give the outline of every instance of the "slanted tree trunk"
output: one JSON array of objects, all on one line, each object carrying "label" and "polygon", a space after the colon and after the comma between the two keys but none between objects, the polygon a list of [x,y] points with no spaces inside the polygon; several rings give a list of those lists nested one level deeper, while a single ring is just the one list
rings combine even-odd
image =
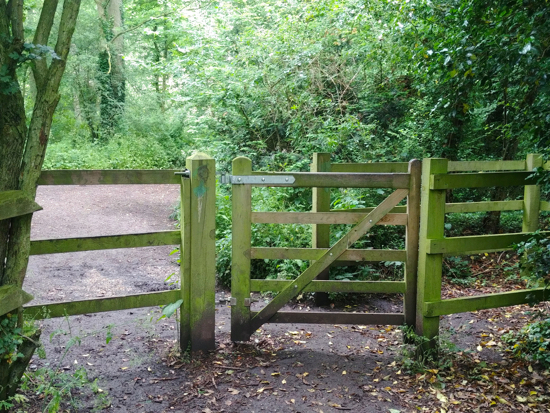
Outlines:
[{"label": "slanted tree trunk", "polygon": [[[80,6],[80,0],[68,0],[64,1],[55,44],[49,65],[45,55],[33,62],[33,74],[36,85],[36,96],[31,118],[27,124],[23,96],[16,73],[17,68],[27,58],[29,50],[36,54],[39,49],[25,43],[23,27],[24,17],[24,0],[0,0],[0,66],[4,72],[3,79],[0,83],[0,115],[0,191],[15,190],[22,190],[34,199],[38,179],[40,175],[52,122],[53,114],[59,100],[59,85],[64,72],[67,58]],[[0,221],[0,286],[7,285],[23,286],[30,250],[31,214],[11,219]],[[17,349],[24,355],[11,362],[0,346],[0,400],[5,400],[15,394],[20,379],[37,345],[38,334],[24,341]],[[42,9],[33,40],[33,45],[47,46],[58,5],[58,0],[44,0]],[[0,320],[17,316],[17,314],[0,315]],[[18,317],[18,326],[22,323],[21,317]],[[10,334],[4,330],[1,334]]]}]

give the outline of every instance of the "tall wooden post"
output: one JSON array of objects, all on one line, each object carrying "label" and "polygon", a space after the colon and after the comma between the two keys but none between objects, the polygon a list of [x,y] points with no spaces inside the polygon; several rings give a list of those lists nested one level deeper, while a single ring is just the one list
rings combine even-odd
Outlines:
[{"label": "tall wooden post", "polygon": [[[321,188],[313,187],[312,192],[312,212],[330,212],[330,188]],[[330,248],[330,225],[326,224],[314,224],[312,230],[312,248]],[[330,153],[314,153],[311,168],[311,172],[331,172]],[[328,293],[323,292],[317,292],[315,295],[315,304],[318,306],[329,305]],[[317,280],[329,280],[329,269],[327,268],[316,277]]]},{"label": "tall wooden post", "polygon": [[[536,185],[526,185],[524,189],[524,198],[523,219],[522,232],[533,232],[537,230],[539,226],[540,196],[540,186]],[[536,168],[543,166],[543,159],[541,154],[528,154],[526,160],[526,171],[532,171]]]},{"label": "tall wooden post", "polygon": [[215,284],[216,280],[215,253],[215,217],[216,211],[215,160],[201,152],[187,158],[186,164],[189,174],[189,178],[182,177],[182,230],[181,275],[183,299],[180,344],[183,351],[190,349],[191,353],[215,349]]},{"label": "tall wooden post", "polygon": [[434,339],[439,334],[439,317],[425,317],[425,302],[436,302],[441,300],[442,258],[442,254],[427,254],[430,239],[444,239],[444,225],[446,190],[431,190],[430,187],[432,174],[446,174],[448,170],[448,159],[424,159],[422,163],[422,174],[419,243],[417,311],[417,320],[416,324],[417,334],[422,335],[430,340],[425,347],[419,349],[421,353],[438,345]]},{"label": "tall wooden post", "polygon": [[404,296],[404,306],[405,324],[410,327],[416,327],[416,321],[417,277],[418,265],[419,243],[420,207],[420,197],[422,166],[420,160],[411,160],[409,163],[408,172],[410,175],[409,194],[407,200],[407,207],[406,246],[406,254],[405,274],[406,292]]},{"label": "tall wooden post", "polygon": [[[231,341],[248,341],[252,333],[250,325],[250,274],[251,264],[250,260],[251,246],[251,185],[232,185],[232,263],[231,286]],[[251,175],[252,169],[252,161],[245,157],[237,157],[232,164],[232,172],[233,176],[246,175]]]}]

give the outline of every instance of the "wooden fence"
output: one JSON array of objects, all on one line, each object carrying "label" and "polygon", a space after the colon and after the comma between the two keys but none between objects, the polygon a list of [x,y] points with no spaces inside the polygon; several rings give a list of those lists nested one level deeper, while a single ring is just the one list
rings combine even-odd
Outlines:
[{"label": "wooden fence", "polygon": [[[328,267],[321,270],[316,280],[304,284],[303,291],[316,292],[317,304],[326,304],[326,292],[343,292],[404,293],[404,313],[371,318],[310,315],[302,318],[281,313],[271,320],[277,322],[317,322],[325,317],[323,322],[369,322],[416,325],[418,333],[432,339],[439,334],[439,316],[463,312],[527,303],[531,298],[548,299],[543,288],[441,300],[442,261],[444,256],[465,255],[510,250],[511,245],[528,239],[530,233],[538,229],[539,211],[550,211],[550,202],[540,200],[540,189],[531,177],[534,167],[550,168],[550,162],[544,164],[540,155],[528,155],[525,161],[490,161],[454,162],[443,159],[425,159],[422,164],[421,178],[422,184],[421,196],[416,191],[421,177],[409,163],[332,164],[328,153],[315,154],[310,173],[282,173],[293,178],[294,184],[262,185],[257,186],[313,187],[313,212],[252,212],[251,185],[235,185],[233,189],[233,303],[241,303],[232,307],[232,337],[238,341],[244,337],[237,329],[258,314],[250,311],[250,293],[254,291],[284,291],[290,280],[250,280],[250,259],[297,259],[318,261],[330,248],[330,224],[357,224],[376,208],[355,209],[344,212],[330,209],[330,187],[387,187],[407,189],[409,196],[407,205],[393,207],[378,224],[407,225],[406,250],[345,250],[337,260],[345,265],[359,261],[403,261],[406,269],[404,281],[360,282],[336,282],[328,280]],[[187,159],[187,171],[43,171],[39,185],[176,184],[181,186],[181,230],[119,235],[31,241],[31,255],[170,245],[179,245],[181,252],[181,287],[175,290],[23,307],[25,312],[36,318],[84,314],[161,305],[182,301],[180,323],[180,344],[182,349],[207,350],[214,348],[215,259],[215,161],[204,154],[197,154]],[[444,234],[445,213],[524,210],[522,233],[454,237],[446,238]],[[252,248],[250,242],[251,223],[300,223],[313,225],[312,249],[274,248]],[[524,186],[524,200],[445,203],[447,189],[482,188],[496,186]],[[20,191],[0,192],[0,220],[32,213],[42,208]],[[0,315],[13,311],[30,301],[32,296],[13,286],[0,287]],[[264,172],[253,172],[249,159],[237,158],[233,172],[236,177],[264,175]],[[365,174],[369,174],[369,183],[365,185]]]},{"label": "wooden fence", "polygon": [[[479,253],[511,250],[513,244],[528,240],[530,233],[538,229],[539,212],[550,210],[548,202],[540,200],[540,190],[531,176],[534,168],[543,166],[542,156],[531,154],[523,161],[493,161],[453,162],[446,159],[424,159],[422,169],[421,221],[418,271],[417,322],[417,332],[430,339],[435,338],[439,333],[439,316],[451,314],[528,303],[532,298],[548,299],[543,288],[539,288],[443,300],[441,298],[442,261],[444,256],[470,255]],[[523,210],[522,233],[450,237],[444,237],[445,214],[461,212],[508,211]],[[445,203],[447,189],[466,188],[482,188],[495,186],[503,187],[512,186],[524,186],[524,200],[513,201],[458,203]],[[550,169],[547,162],[544,169]],[[435,341],[431,340],[431,344],[435,346]]]},{"label": "wooden fence", "polygon": [[[181,201],[182,221],[181,230],[119,235],[39,240],[31,241],[31,255],[37,255],[99,250],[174,245],[179,245],[181,253],[180,268],[180,288],[166,291],[39,305],[24,306],[25,313],[36,319],[47,317],[59,317],[170,304],[182,300],[180,315],[180,344],[182,349],[207,350],[214,348],[215,270],[215,160],[203,154],[197,154],[187,159],[187,172],[172,170],[67,170],[43,171],[38,185],[101,185],[124,184],[181,184]],[[0,220],[33,212],[41,208],[18,191],[0,193]],[[28,297],[10,287],[10,296],[14,297],[15,308],[29,301]]]}]

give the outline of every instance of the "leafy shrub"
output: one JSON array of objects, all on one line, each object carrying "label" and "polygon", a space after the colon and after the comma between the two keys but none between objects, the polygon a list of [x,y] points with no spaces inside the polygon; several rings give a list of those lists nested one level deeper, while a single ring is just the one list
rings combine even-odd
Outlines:
[{"label": "leafy shrub", "polygon": [[473,281],[472,276],[470,265],[468,260],[458,256],[453,257],[448,257],[444,260],[443,265],[443,275],[453,282],[459,284],[469,284]]},{"label": "leafy shrub", "polygon": [[526,276],[537,284],[542,283],[546,286],[550,285],[550,238],[545,236],[538,231],[530,237],[528,241],[519,243],[516,247],[517,252],[522,256],[521,267],[523,269]]},{"label": "leafy shrub", "polygon": [[546,368],[550,367],[550,317],[528,325],[524,327],[517,333],[511,332],[503,336],[504,341],[511,346],[511,350],[516,356],[525,358],[539,363]]}]

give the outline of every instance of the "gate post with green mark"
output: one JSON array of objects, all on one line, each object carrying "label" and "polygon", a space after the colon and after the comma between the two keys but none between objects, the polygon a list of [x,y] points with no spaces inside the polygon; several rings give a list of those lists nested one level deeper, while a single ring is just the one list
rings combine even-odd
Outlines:
[{"label": "gate post with green mark", "polygon": [[182,220],[181,225],[181,260],[180,264],[182,296],[180,343],[183,352],[190,348],[191,353],[215,349],[215,287],[216,277],[215,254],[215,224],[216,204],[215,160],[202,153],[198,153],[186,159],[186,166],[189,171],[189,178],[182,176],[181,191]]},{"label": "gate post with green mark", "polygon": [[430,189],[433,174],[446,174],[448,170],[448,159],[423,159],[422,165],[420,227],[418,267],[417,320],[416,325],[417,333],[430,340],[419,350],[421,353],[437,346],[436,338],[439,333],[439,316],[433,317],[425,317],[425,302],[436,302],[441,300],[442,254],[429,254],[428,249],[431,239],[444,239],[444,226],[445,212],[446,190],[434,190]]}]

